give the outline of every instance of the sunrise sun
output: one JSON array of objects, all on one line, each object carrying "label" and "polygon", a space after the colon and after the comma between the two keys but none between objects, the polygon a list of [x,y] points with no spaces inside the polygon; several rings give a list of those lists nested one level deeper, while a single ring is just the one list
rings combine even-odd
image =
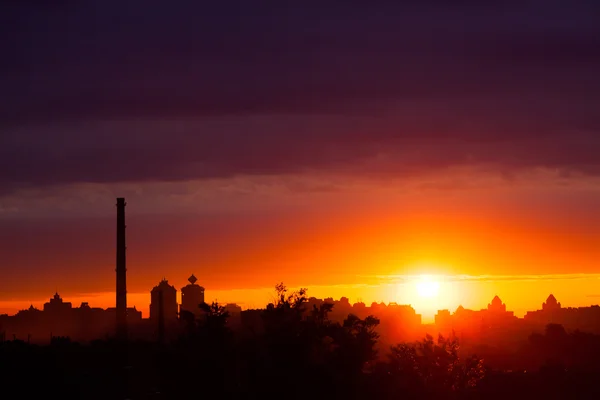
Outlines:
[{"label": "sunrise sun", "polygon": [[436,281],[434,277],[428,275],[420,276],[420,279],[416,282],[416,286],[417,292],[420,297],[428,298],[435,297],[438,295],[440,287],[440,282]]}]

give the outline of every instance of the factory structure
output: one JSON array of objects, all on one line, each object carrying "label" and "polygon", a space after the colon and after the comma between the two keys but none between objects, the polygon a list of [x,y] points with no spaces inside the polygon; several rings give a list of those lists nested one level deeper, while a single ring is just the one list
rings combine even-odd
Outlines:
[{"label": "factory structure", "polygon": [[[84,302],[78,307],[73,307],[72,302],[66,302],[57,292],[46,302],[41,310],[32,305],[27,309],[21,310],[14,315],[0,315],[0,340],[9,339],[19,339],[39,343],[45,343],[57,337],[66,337],[83,342],[99,339],[113,338],[119,341],[126,341],[132,339],[152,339],[165,334],[164,330],[175,335],[182,329],[180,318],[183,312],[189,312],[199,320],[205,317],[200,305],[205,302],[205,288],[197,283],[198,279],[192,274],[188,279],[188,284],[181,288],[181,305],[177,299],[177,289],[164,278],[150,291],[149,318],[142,318],[142,312],[135,307],[128,307],[127,298],[126,234],[125,211],[126,203],[124,198],[117,198],[116,233],[116,275],[115,306],[106,309],[90,307],[89,302]],[[230,324],[235,325],[241,317],[241,307],[235,304],[226,304],[225,307],[229,313]]]},{"label": "factory structure", "polygon": [[118,340],[127,341],[127,301],[126,278],[126,241],[125,209],[126,203],[124,198],[117,198],[117,212],[116,253],[116,336]]}]

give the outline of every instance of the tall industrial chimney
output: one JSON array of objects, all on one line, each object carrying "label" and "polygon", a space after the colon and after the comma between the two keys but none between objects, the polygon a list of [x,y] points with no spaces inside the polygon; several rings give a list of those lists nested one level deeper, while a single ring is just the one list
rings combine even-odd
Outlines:
[{"label": "tall industrial chimney", "polygon": [[116,263],[116,334],[118,339],[123,340],[127,340],[127,301],[126,278],[126,260],[125,209],[126,203],[124,198],[117,198],[117,240]]}]

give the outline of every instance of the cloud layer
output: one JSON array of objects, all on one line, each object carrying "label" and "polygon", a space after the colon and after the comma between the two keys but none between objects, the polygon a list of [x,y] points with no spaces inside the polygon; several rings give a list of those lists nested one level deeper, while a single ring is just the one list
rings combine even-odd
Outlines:
[{"label": "cloud layer", "polygon": [[0,71],[0,185],[5,194],[23,186],[47,186],[86,182],[179,181],[247,175],[275,175],[321,171],[379,176],[401,176],[463,165],[488,165],[511,173],[524,168],[545,167],[571,173],[598,174],[600,82],[597,72],[600,68],[600,29],[595,22],[600,10],[596,2],[461,2],[449,7],[442,2],[380,2],[293,6],[277,4],[259,6],[239,1],[226,6],[181,2],[176,6],[159,1],[60,2],[50,6],[37,1],[3,3],[0,36],[8,38]]}]

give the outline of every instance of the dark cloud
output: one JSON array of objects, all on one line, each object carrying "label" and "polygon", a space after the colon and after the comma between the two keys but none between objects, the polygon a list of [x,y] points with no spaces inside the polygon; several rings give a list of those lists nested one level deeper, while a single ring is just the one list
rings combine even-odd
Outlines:
[{"label": "dark cloud", "polygon": [[598,173],[597,151],[600,147],[598,109],[600,104],[598,3],[592,2],[494,2],[466,1],[447,3],[432,0],[421,2],[339,2],[292,5],[279,2],[259,5],[241,1],[206,5],[202,2],[180,2],[176,5],[155,1],[3,2],[0,11],[0,42],[4,51],[0,67],[0,185],[7,192],[21,185],[46,185],[88,181],[97,182],[192,179],[247,174],[275,174],[320,169],[364,172],[367,164],[377,174],[395,174],[456,165],[491,164],[510,169],[540,166],[589,173]]}]

